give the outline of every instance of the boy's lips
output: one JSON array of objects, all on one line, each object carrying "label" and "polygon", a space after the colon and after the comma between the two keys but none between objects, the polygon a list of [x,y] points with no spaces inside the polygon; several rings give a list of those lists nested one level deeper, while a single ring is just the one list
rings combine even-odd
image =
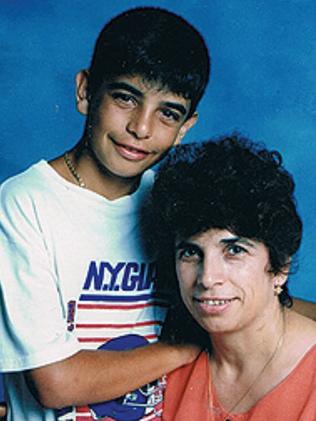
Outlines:
[{"label": "boy's lips", "polygon": [[126,159],[132,161],[138,161],[143,159],[147,157],[147,156],[151,153],[141,148],[136,147],[131,145],[124,144],[117,142],[112,139],[112,141],[116,149],[121,156]]}]

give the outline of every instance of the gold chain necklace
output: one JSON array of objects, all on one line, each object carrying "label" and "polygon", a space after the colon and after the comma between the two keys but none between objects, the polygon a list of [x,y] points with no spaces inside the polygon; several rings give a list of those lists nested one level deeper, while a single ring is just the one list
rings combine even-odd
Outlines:
[{"label": "gold chain necklace", "polygon": [[70,157],[68,152],[66,152],[63,157],[68,169],[72,175],[76,180],[79,186],[83,188],[86,188],[86,185],[82,178],[78,172],[75,168],[73,163]]},{"label": "gold chain necklace", "polygon": [[225,421],[233,421],[232,415],[231,415],[235,408],[241,403],[251,390],[253,387],[258,381],[265,371],[266,369],[271,363],[275,357],[277,353],[283,344],[284,336],[285,336],[286,324],[285,317],[285,313],[283,310],[282,317],[283,323],[282,332],[279,338],[275,348],[274,350],[265,363],[260,371],[252,382],[246,390],[237,401],[228,411],[223,411],[228,415],[225,415],[224,420]]}]

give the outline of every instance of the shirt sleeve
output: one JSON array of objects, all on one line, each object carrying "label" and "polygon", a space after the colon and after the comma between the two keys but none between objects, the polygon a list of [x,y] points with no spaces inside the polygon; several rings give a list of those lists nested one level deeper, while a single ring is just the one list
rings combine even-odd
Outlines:
[{"label": "shirt sleeve", "polygon": [[41,215],[36,205],[36,200],[26,193],[14,194],[16,189],[11,190],[7,187],[2,187],[0,191],[0,355],[0,370],[8,372],[34,368],[64,359],[78,351],[80,347],[75,335],[67,331],[66,324],[66,316],[58,281],[51,256],[45,240],[45,235],[41,221]]}]

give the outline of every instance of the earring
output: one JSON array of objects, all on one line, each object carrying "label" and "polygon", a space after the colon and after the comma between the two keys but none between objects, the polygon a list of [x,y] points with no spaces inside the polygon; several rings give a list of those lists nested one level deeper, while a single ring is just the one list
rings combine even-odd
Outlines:
[{"label": "earring", "polygon": [[273,288],[274,294],[275,296],[279,296],[282,293],[283,289],[280,285],[276,283],[277,284],[274,284]]}]

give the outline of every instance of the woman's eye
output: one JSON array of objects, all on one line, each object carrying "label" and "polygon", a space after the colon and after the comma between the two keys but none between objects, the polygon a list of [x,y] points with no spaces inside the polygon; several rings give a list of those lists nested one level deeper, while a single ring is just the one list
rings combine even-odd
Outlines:
[{"label": "woman's eye", "polygon": [[247,252],[247,250],[245,248],[238,245],[229,245],[227,249],[228,253],[230,256],[234,256],[242,254]]},{"label": "woman's eye", "polygon": [[197,247],[191,246],[189,246],[178,250],[177,254],[177,258],[181,260],[198,259],[201,257],[201,253],[199,249]]}]

